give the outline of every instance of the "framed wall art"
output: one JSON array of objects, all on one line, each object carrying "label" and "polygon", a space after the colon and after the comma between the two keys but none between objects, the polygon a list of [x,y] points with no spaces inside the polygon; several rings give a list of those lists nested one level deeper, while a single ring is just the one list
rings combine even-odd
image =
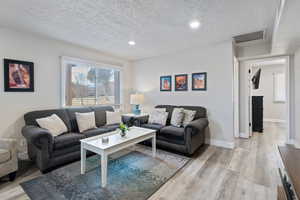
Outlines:
[{"label": "framed wall art", "polygon": [[161,76],[160,79],[160,91],[171,91],[172,89],[172,76]]},{"label": "framed wall art", "polygon": [[205,72],[201,72],[203,73],[193,73],[192,76],[192,90],[196,91],[198,90],[202,91],[206,91],[207,89],[207,73]]},{"label": "framed wall art", "polygon": [[186,74],[178,74],[180,75],[175,75],[175,91],[187,91],[188,89],[188,75]]},{"label": "framed wall art", "polygon": [[34,63],[32,62],[23,61],[7,59],[4,59],[4,88],[5,92],[33,92],[34,90]]}]

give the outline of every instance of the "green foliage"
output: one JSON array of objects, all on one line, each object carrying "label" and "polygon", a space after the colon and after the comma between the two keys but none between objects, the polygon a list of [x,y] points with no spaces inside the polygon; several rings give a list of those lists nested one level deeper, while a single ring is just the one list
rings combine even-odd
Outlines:
[{"label": "green foliage", "polygon": [[128,126],[122,123],[120,123],[119,129],[123,131],[127,131],[130,129],[127,127]]},{"label": "green foliage", "polygon": [[93,83],[97,81],[98,84],[107,84],[113,75],[113,70],[103,69],[91,68],[88,73],[87,78],[90,82],[94,82]]},{"label": "green foliage", "polygon": [[104,96],[109,95],[113,93],[112,88],[110,88],[111,82],[113,81],[114,75],[114,71],[109,69],[102,69],[94,67],[93,67],[88,71],[87,78],[91,83],[92,83],[96,85],[96,88],[98,96]]}]

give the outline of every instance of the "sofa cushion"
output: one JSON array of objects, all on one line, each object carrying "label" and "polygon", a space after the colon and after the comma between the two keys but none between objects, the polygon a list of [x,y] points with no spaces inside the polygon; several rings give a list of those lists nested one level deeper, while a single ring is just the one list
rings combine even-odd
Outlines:
[{"label": "sofa cushion", "polygon": [[25,123],[26,125],[39,126],[36,120],[36,119],[41,118],[48,117],[54,114],[55,114],[63,121],[66,126],[69,132],[70,130],[71,132],[71,126],[69,117],[65,109],[57,109],[53,110],[47,110],[33,111],[25,114],[24,117]]},{"label": "sofa cushion", "polygon": [[80,144],[80,140],[85,138],[84,134],[74,133],[68,133],[54,137],[54,150],[69,147],[75,145],[76,145]]},{"label": "sofa cushion", "polygon": [[118,129],[120,125],[119,123],[115,124],[109,124],[101,127],[101,128],[105,128],[110,130],[111,131]]},{"label": "sofa cushion", "polygon": [[86,136],[86,137],[90,137],[103,134],[111,131],[111,129],[109,128],[94,128],[96,129],[91,129],[83,132],[82,134]]},{"label": "sofa cushion", "polygon": [[97,106],[93,107],[90,107],[95,113],[96,124],[98,128],[99,127],[104,126],[106,123],[106,111],[114,112],[114,110],[112,106]]},{"label": "sofa cushion", "polygon": [[68,130],[66,126],[62,120],[55,114],[50,115],[52,116],[36,119],[36,120],[40,127],[48,130],[53,136],[57,136],[67,132]]},{"label": "sofa cushion", "polygon": [[170,124],[177,127],[181,127],[184,119],[184,109],[182,108],[174,108],[173,110],[171,119]]},{"label": "sofa cushion", "polygon": [[168,105],[158,105],[154,107],[157,108],[166,108],[166,112],[168,112],[169,113],[167,123],[167,125],[169,125],[171,120],[172,113],[174,108],[184,108],[186,110],[191,110],[196,111],[196,113],[194,119],[202,118],[206,118],[207,117],[207,113],[206,108],[199,106],[182,106],[178,105],[180,106]]},{"label": "sofa cushion", "polygon": [[168,117],[168,113],[164,111],[161,111],[157,109],[154,110],[150,113],[148,122],[152,124],[160,124],[165,126],[166,124],[166,122]]},{"label": "sofa cushion", "polygon": [[67,154],[76,152],[80,152],[80,144],[72,146],[65,148],[57,149],[53,151],[51,155],[53,158],[56,157],[63,156]]},{"label": "sofa cushion", "polygon": [[184,127],[190,123],[195,118],[196,112],[197,111],[189,110],[184,109],[184,116],[183,125]]},{"label": "sofa cushion", "polygon": [[78,108],[74,107],[75,108],[68,108],[67,111],[70,121],[71,127],[71,132],[76,132],[78,133],[79,132],[78,123],[77,125],[76,114],[74,113],[84,113],[93,112],[91,108],[87,107],[82,107]]},{"label": "sofa cushion", "polygon": [[142,124],[141,127],[146,128],[153,129],[154,130],[158,130],[158,131],[162,128],[166,126],[159,124],[153,124],[149,123],[147,124]]},{"label": "sofa cushion", "polygon": [[87,130],[97,128],[96,125],[95,118],[95,114],[94,112],[82,113],[76,112],[75,114],[78,127],[78,128],[80,132],[81,133]]},{"label": "sofa cushion", "polygon": [[160,129],[160,132],[157,137],[159,139],[173,143],[180,144],[184,144],[184,128],[180,127],[171,126],[167,126]]},{"label": "sofa cushion", "polygon": [[8,161],[9,161],[11,156],[10,155],[10,151],[5,149],[0,149],[0,164],[4,163]]},{"label": "sofa cushion", "polygon": [[106,123],[109,124],[120,124],[122,120],[121,116],[121,112],[114,112],[106,111]]}]

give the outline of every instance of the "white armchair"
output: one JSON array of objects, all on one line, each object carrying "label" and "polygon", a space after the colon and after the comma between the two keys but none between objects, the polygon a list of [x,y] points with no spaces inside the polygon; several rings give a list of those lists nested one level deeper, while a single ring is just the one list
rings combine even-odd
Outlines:
[{"label": "white armchair", "polygon": [[5,139],[1,138],[0,141],[0,177],[7,175],[9,176],[10,181],[12,181],[15,179],[17,170],[18,169],[17,150],[17,144],[16,140],[10,139]]}]

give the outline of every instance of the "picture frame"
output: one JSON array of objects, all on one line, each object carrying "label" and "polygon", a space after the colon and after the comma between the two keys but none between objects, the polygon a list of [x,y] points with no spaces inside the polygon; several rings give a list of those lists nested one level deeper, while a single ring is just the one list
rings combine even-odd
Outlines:
[{"label": "picture frame", "polygon": [[170,75],[166,76],[161,76],[160,79],[160,91],[172,91],[172,76]]},{"label": "picture frame", "polygon": [[207,74],[206,72],[203,72],[199,73],[192,73],[192,90],[195,91],[206,91],[207,89]]},{"label": "picture frame", "polygon": [[9,59],[4,58],[4,91],[7,92],[34,92],[34,63],[32,62]]},{"label": "picture frame", "polygon": [[188,89],[188,74],[177,74],[179,75],[175,75],[175,91],[187,91]]}]

